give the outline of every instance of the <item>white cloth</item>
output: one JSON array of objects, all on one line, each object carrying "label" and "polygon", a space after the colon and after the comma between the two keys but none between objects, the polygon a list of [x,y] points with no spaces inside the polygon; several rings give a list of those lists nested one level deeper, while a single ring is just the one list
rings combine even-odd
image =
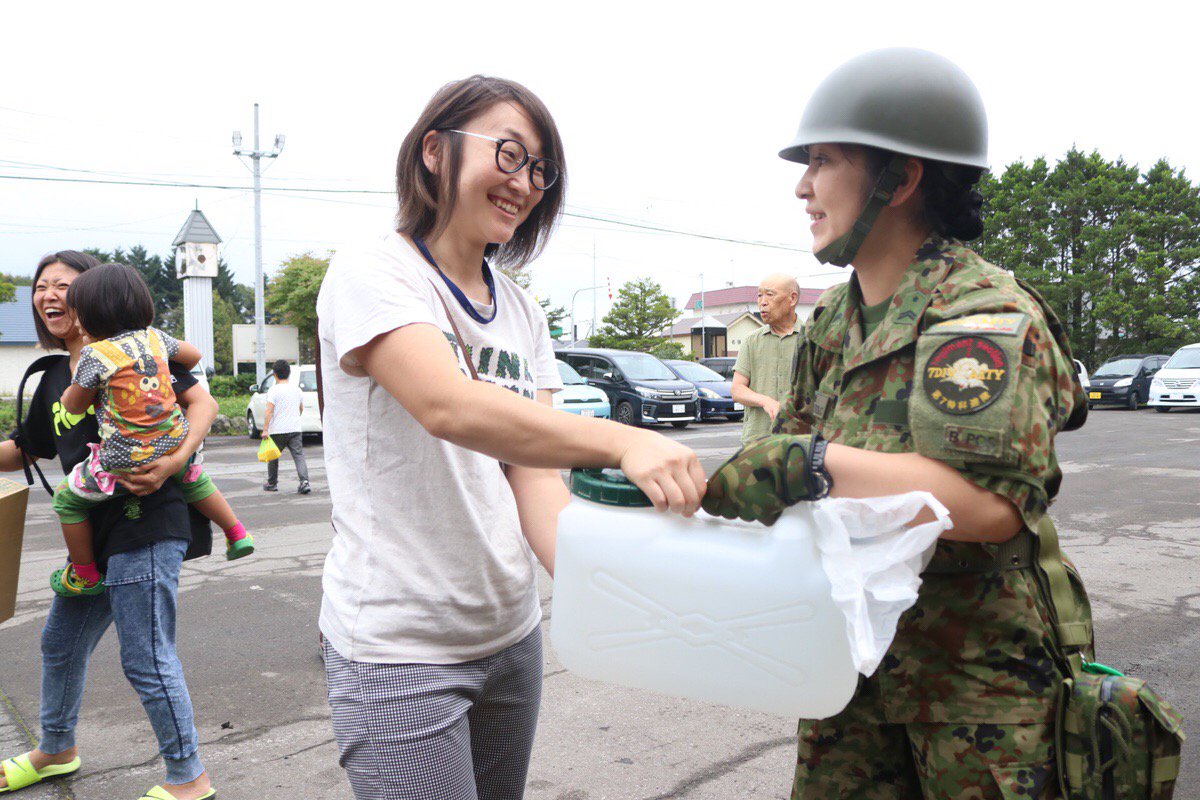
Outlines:
[{"label": "white cloth", "polygon": [[[862,499],[830,498],[814,503],[813,513],[816,523],[816,540],[825,572],[830,581],[834,603],[840,607],[846,618],[852,658],[858,672],[869,677],[875,671],[893,641],[900,616],[916,602],[921,581],[920,574],[932,558],[940,534],[952,526],[948,510],[929,492],[912,492],[901,495]],[[935,515],[935,521],[904,527],[928,507]]]},{"label": "white cloth", "polygon": [[290,381],[283,384],[276,382],[268,390],[266,396],[266,403],[273,405],[271,416],[267,424],[269,434],[276,434],[297,433],[301,431],[301,409],[303,401],[303,393],[296,384]]},{"label": "white cloth", "polygon": [[[545,316],[539,304],[500,272],[494,271],[497,316],[488,324],[477,323],[462,309],[435,271],[395,232],[368,249],[339,251],[332,261],[318,296],[324,398],[324,452],[333,508],[334,540],[325,564],[320,628],[334,648],[351,661],[455,663],[491,655],[527,636],[540,621],[534,559],[522,535],[513,494],[496,460],[433,437],[388,393],[365,374],[353,351],[380,335],[411,324],[435,325],[454,345],[454,335],[436,291],[449,306],[480,377],[532,399],[539,389],[561,389]],[[462,347],[454,347],[461,370],[469,375]]]}]

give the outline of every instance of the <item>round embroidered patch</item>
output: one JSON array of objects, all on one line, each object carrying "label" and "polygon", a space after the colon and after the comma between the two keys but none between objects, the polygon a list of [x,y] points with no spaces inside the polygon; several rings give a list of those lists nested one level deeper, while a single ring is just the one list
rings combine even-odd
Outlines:
[{"label": "round embroidered patch", "polygon": [[938,347],[924,365],[923,389],[926,395],[938,408],[948,413],[958,415],[976,413],[994,402],[1004,391],[1008,382],[1008,363],[1003,351],[987,339],[969,335],[956,338]]}]

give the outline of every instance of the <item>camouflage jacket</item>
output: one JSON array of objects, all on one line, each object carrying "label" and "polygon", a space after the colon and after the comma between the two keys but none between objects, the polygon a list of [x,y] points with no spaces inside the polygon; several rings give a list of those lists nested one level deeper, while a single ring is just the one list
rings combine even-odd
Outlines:
[{"label": "camouflage jacket", "polygon": [[[1052,447],[1055,432],[1082,424],[1087,404],[1076,377],[1065,334],[1053,313],[1037,295],[957,241],[933,235],[921,246],[894,294],[884,322],[863,342],[857,279],[824,292],[807,324],[796,367],[793,388],[777,419],[774,432],[800,434],[817,430],[830,441],[881,453],[917,452],[952,465],[968,480],[1013,502],[1032,531],[1057,493],[1062,476]],[[902,618],[895,642],[875,677],[882,722],[1042,722],[1050,712],[1058,675],[1052,659],[1049,616],[1029,569],[949,576],[931,569],[924,579],[917,604]],[[933,565],[981,556],[980,544],[939,541]]]}]

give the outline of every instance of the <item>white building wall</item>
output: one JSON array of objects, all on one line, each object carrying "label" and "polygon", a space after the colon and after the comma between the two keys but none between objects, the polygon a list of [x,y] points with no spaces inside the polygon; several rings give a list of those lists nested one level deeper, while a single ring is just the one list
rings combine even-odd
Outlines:
[{"label": "white building wall", "polygon": [[[16,345],[6,346],[0,345],[0,397],[14,397],[21,378],[30,364],[39,357],[49,353],[34,345]],[[26,387],[26,399],[30,396],[38,381],[38,378],[32,378]],[[0,432],[0,435],[7,435],[7,432]]]}]

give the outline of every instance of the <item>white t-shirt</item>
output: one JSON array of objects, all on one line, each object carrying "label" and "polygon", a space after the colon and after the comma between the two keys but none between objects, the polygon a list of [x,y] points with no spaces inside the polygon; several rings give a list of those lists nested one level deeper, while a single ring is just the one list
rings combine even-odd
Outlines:
[{"label": "white t-shirt", "polygon": [[457,663],[492,655],[528,635],[540,622],[534,558],[521,532],[513,493],[496,460],[431,436],[386,390],[365,374],[351,352],[380,335],[410,324],[425,323],[438,327],[452,344],[463,372],[470,374],[436,291],[446,300],[480,377],[535,400],[538,389],[561,389],[545,316],[539,304],[504,275],[494,270],[496,315],[489,324],[478,323],[465,312],[434,270],[404,239],[394,232],[370,248],[336,253],[317,298],[324,398],[324,455],[332,501],[335,536],[325,563],[320,628],[335,650],[349,660],[388,663]]},{"label": "white t-shirt", "polygon": [[267,425],[269,434],[277,434],[296,433],[301,431],[301,408],[303,401],[303,394],[297,385],[289,380],[286,384],[274,383],[268,390],[266,396],[266,402],[273,405],[272,413]]}]

